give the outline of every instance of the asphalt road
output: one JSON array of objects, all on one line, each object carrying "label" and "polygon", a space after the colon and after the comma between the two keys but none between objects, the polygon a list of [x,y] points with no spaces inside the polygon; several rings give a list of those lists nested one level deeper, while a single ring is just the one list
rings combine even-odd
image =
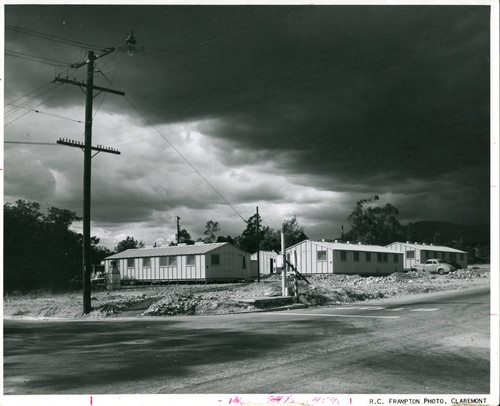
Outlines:
[{"label": "asphalt road", "polygon": [[489,289],[474,289],[452,293],[420,295],[399,300],[371,302],[342,307],[313,308],[282,312],[241,314],[233,315],[87,321],[48,321],[4,320],[4,394],[141,394],[254,393],[457,394],[489,393],[490,378],[489,343]]}]

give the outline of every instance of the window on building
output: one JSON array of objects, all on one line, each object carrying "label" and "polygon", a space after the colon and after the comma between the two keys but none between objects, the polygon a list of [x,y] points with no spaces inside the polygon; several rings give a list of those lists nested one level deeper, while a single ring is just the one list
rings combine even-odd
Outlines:
[{"label": "window on building", "polygon": [[195,256],[193,255],[188,255],[186,259],[186,265],[189,266],[194,266],[195,264]]},{"label": "window on building", "polygon": [[450,253],[449,256],[450,254],[450,259],[455,260],[456,260],[456,253]]},{"label": "window on building", "polygon": [[383,262],[388,262],[388,253],[383,253]]},{"label": "window on building", "polygon": [[398,263],[399,260],[398,255],[399,254],[393,254],[394,256],[393,261],[394,263]]},{"label": "window on building", "polygon": [[409,259],[414,259],[415,257],[415,250],[409,250],[407,251],[406,252],[406,258]]},{"label": "window on building", "polygon": [[359,262],[359,252],[355,251],[353,253],[353,260],[357,262]]},{"label": "window on building", "polygon": [[246,258],[244,255],[242,258],[242,268],[245,269],[246,269]]},{"label": "window on building", "polygon": [[168,257],[168,266],[177,266],[177,257],[173,256],[172,257]]},{"label": "window on building", "polygon": [[168,257],[160,257],[159,260],[159,265],[160,267],[165,266],[167,266],[168,262]]},{"label": "window on building", "polygon": [[383,262],[383,254],[381,253],[377,253],[377,262]]},{"label": "window on building", "polygon": [[211,254],[211,264],[214,265],[219,265],[220,263],[220,255],[218,254]]},{"label": "window on building", "polygon": [[347,259],[347,251],[343,251],[339,252],[341,253],[341,261],[346,261]]},{"label": "window on building", "polygon": [[327,251],[325,250],[320,250],[322,251],[317,251],[317,261],[326,261],[327,259]]},{"label": "window on building", "polygon": [[366,262],[371,262],[371,254],[372,253],[368,252],[366,254]]},{"label": "window on building", "polygon": [[151,267],[151,258],[147,257],[149,258],[143,258],[142,261],[142,266],[145,267]]},{"label": "window on building", "polygon": [[135,266],[135,259],[133,258],[128,258],[127,261],[127,268],[134,268]]},{"label": "window on building", "polygon": [[464,254],[462,253],[460,253],[460,260],[464,260]]}]

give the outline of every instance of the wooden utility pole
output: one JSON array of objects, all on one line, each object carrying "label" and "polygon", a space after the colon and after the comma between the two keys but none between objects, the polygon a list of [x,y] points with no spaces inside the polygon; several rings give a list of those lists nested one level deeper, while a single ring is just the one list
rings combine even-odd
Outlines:
[{"label": "wooden utility pole", "polygon": [[181,218],[178,216],[176,216],[177,228],[177,245],[179,244],[180,238],[180,224],[179,222]]},{"label": "wooden utility pole", "polygon": [[259,218],[259,214],[258,205],[256,208],[256,214],[257,238],[257,281],[260,282],[260,233]]},{"label": "wooden utility pole", "polygon": [[295,273],[294,284],[294,291],[295,299],[296,303],[299,303],[298,281],[298,265],[297,252],[298,251],[294,250],[294,269],[293,269]]},{"label": "wooden utility pole", "polygon": [[[58,77],[53,81],[71,84],[85,89],[86,96],[85,117],[85,142],[83,146],[84,156],[83,191],[83,272],[82,278],[83,284],[83,313],[86,314],[91,311],[91,275],[92,271],[91,254],[91,167],[92,151],[117,153],[119,152],[115,150],[97,147],[92,147],[92,139],[93,91],[97,90],[122,95],[126,93],[110,89],[105,88],[98,86],[94,86],[94,65],[95,60],[113,51],[115,48],[109,48],[102,51],[102,55],[96,56],[93,51],[89,51],[87,61],[72,65],[75,69],[87,64],[87,82],[79,82]],[[70,146],[82,147],[76,143],[70,142],[58,142]]]},{"label": "wooden utility pole", "polygon": [[282,295],[283,297],[288,296],[287,281],[286,269],[287,267],[286,251],[285,244],[285,234],[284,225],[282,225],[281,236],[281,248],[283,260],[282,263],[283,263],[282,272]]}]

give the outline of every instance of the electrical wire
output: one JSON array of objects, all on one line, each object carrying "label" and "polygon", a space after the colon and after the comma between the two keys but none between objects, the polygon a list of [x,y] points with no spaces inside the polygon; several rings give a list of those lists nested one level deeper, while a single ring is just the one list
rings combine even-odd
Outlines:
[{"label": "electrical wire", "polygon": [[[43,112],[39,110],[35,109],[32,109],[24,107],[18,106],[14,106],[16,107],[27,110],[37,113],[54,117],[70,121],[83,124],[85,122],[78,120],[77,120],[62,116],[51,113]],[[12,105],[13,104],[7,103],[5,104],[10,105]]]},{"label": "electrical wire", "polygon": [[[39,91],[45,87],[47,86],[51,86],[51,83],[45,83],[45,84],[34,90],[12,101],[11,100],[11,104],[15,104],[19,101],[28,96]],[[36,97],[38,97],[37,95]],[[4,114],[6,114],[5,112]]]},{"label": "electrical wire", "polygon": [[[27,114],[31,112],[30,111],[26,111],[25,113],[17,117],[8,123],[4,125],[4,128],[8,127],[10,125],[16,121],[23,117]],[[37,105],[37,107],[38,107],[43,104],[52,99],[55,97],[55,93],[54,95],[51,95]]]},{"label": "electrical wire", "polygon": [[43,57],[38,56],[11,50],[6,49],[5,54],[10,56],[24,59],[53,66],[60,67],[64,66],[68,66],[70,64],[65,63],[65,62],[49,58]]},{"label": "electrical wire", "polygon": [[[232,28],[230,31],[220,35],[187,44],[174,47],[161,51],[156,51],[143,54],[141,58],[140,62],[134,61],[132,60],[126,61],[120,69],[123,69],[134,62],[134,66],[140,66],[140,64],[149,59],[157,58],[170,55],[170,54],[206,45],[229,38],[241,35],[262,27],[274,24],[285,18],[290,17],[292,11],[296,14],[302,14],[309,10],[302,8],[300,9],[300,13],[297,13],[298,7],[289,7],[284,11],[277,13],[270,17],[265,18],[259,23],[250,25],[249,27],[240,27]],[[187,38],[184,38],[176,42],[182,42]]]},{"label": "electrical wire", "polygon": [[[15,113],[20,109],[26,106],[30,103],[36,99],[41,97],[46,94],[54,90],[56,90],[56,86],[52,84],[52,86],[42,91],[37,93],[27,100],[23,102],[19,105],[17,105],[3,115],[7,117]],[[42,86],[43,87],[46,85]]]},{"label": "electrical wire", "polygon": [[38,145],[43,145],[56,146],[60,146],[60,145],[56,143],[38,142],[34,142],[16,141],[4,141],[4,144],[19,144]]},{"label": "electrical wire", "polygon": [[[206,182],[225,203],[246,223],[248,222],[244,218],[228,200],[216,189],[214,185],[210,182],[206,178],[180,151],[148,118],[130,99],[124,96],[125,99],[136,112],[158,133],[174,150],[193,170],[196,173]],[[103,76],[112,86],[113,84],[107,77],[103,72],[102,74]]]},{"label": "electrical wire", "polygon": [[[380,51],[401,42],[399,39],[388,44],[379,45],[358,51],[345,56],[332,58],[309,65],[300,67],[290,71],[279,73],[277,75],[269,76],[264,79],[200,97],[196,99],[191,99],[182,106],[176,110],[180,112],[186,111],[194,105],[216,99],[210,102],[210,106],[230,104],[232,107],[237,105],[241,102],[246,103],[250,98],[254,98],[270,94],[280,94],[280,91],[296,89],[318,82],[333,78],[340,79],[351,76],[354,73],[362,72],[375,67],[388,65],[390,62],[407,57],[410,53],[420,49],[424,49],[428,46],[425,44],[419,47],[411,49],[403,49],[399,54],[387,57],[384,57],[385,53]],[[322,73],[316,73],[317,67],[333,65],[334,66],[340,62],[352,59],[356,60],[349,67],[333,69]],[[274,85],[261,90],[254,90],[259,85],[276,82],[279,78],[283,79],[290,78],[290,82]],[[297,81],[294,77],[299,73],[306,73],[310,71],[305,80]],[[368,56],[372,53],[374,54],[373,59],[367,62],[359,57],[364,54]],[[444,39],[438,43],[446,43],[454,39]],[[222,98],[221,95],[229,95],[229,98]],[[251,91],[242,93],[241,91],[247,89]],[[237,93],[231,97],[231,93]]]},{"label": "electrical wire", "polygon": [[[121,53],[120,60],[115,71],[111,80],[110,80],[99,70],[98,72],[102,74],[108,82],[112,84],[112,82],[115,78],[116,74],[118,71],[118,69],[123,58],[123,53]],[[94,113],[93,118],[95,118],[103,103],[107,94],[108,93],[104,93],[104,95],[101,100],[99,105]]]},{"label": "electrical wire", "polygon": [[229,201],[217,190],[213,184],[209,182],[205,176],[192,164],[158,128],[148,119],[146,115],[139,110],[137,106],[132,103],[130,99],[124,96],[125,99],[131,106],[158,134],[162,138],[171,146],[174,150],[193,170],[197,174],[204,180],[227,205],[246,223],[248,222]]},{"label": "electrical wire", "polygon": [[16,26],[5,24],[5,29],[40,38],[52,41],[86,49],[93,48],[97,48],[101,49],[105,48],[104,46],[88,43],[77,41],[69,40],[65,38],[32,30]]}]

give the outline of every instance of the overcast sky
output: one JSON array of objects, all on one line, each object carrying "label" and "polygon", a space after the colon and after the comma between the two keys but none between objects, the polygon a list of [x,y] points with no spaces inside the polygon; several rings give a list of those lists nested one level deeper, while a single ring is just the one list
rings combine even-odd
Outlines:
[{"label": "overcast sky", "polygon": [[117,148],[122,155],[100,153],[92,159],[92,233],[111,249],[129,234],[151,246],[157,239],[174,240],[177,215],[192,237],[201,237],[207,220],[219,221],[222,235],[240,235],[246,226],[241,217],[248,220],[258,206],[265,225],[278,229],[282,221],[295,215],[310,239],[338,237],[357,201],[375,195],[399,208],[401,223],[429,220],[468,224],[489,223],[490,151],[489,6],[268,6],[26,6],[9,5],[5,9],[5,60],[4,201],[29,200],[82,213],[83,154],[81,149],[54,145],[59,138],[83,141],[85,94],[76,86],[51,83],[56,75],[85,80],[86,66],[74,70],[67,65],[85,60],[87,51],[120,45],[131,30],[144,51],[133,56],[116,51],[97,60],[96,85],[125,91],[125,96],[101,93],[94,98],[93,144]]}]

